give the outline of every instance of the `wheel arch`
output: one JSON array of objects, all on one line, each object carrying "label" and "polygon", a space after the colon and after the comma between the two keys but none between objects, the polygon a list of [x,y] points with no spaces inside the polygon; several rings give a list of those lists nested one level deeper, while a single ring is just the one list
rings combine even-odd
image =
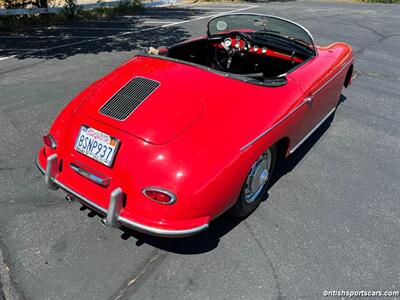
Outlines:
[{"label": "wheel arch", "polygon": [[260,155],[267,149],[275,145],[277,147],[276,152],[278,161],[281,158],[285,158],[289,156],[290,139],[289,136],[281,136],[275,140],[271,140],[267,143],[260,144],[257,146],[254,145],[255,148],[256,146],[258,150],[255,151],[252,159],[248,160],[248,164],[252,163],[254,159],[254,157],[258,157]]},{"label": "wheel arch", "polygon": [[348,69],[344,83],[344,87],[346,88],[351,84],[351,80],[353,75],[353,65],[352,63]]},{"label": "wheel arch", "polygon": [[289,137],[285,136],[286,137],[283,137],[274,143],[277,147],[277,151],[278,159],[281,158],[286,158],[289,154],[289,149],[290,141]]}]

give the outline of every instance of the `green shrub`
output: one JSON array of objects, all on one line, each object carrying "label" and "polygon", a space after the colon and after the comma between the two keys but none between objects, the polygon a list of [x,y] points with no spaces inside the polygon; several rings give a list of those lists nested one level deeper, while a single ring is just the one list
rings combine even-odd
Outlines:
[{"label": "green shrub", "polygon": [[113,12],[117,15],[121,15],[130,13],[130,12],[139,10],[143,8],[143,6],[141,2],[137,0],[133,0],[129,1],[121,1],[118,5],[113,8]]},{"label": "green shrub", "polygon": [[68,20],[76,19],[78,16],[81,10],[81,8],[78,4],[77,6],[77,0],[65,0],[65,4],[63,7],[63,13]]},{"label": "green shrub", "polygon": [[0,0],[0,7],[11,8],[24,8],[31,7],[42,8],[46,8],[55,0]]},{"label": "green shrub", "polygon": [[376,3],[400,3],[400,0],[361,0],[361,2]]},{"label": "green shrub", "polygon": [[108,19],[114,16],[129,14],[143,9],[143,6],[140,0],[133,0],[129,1],[122,1],[117,5],[113,7],[102,7],[96,8],[92,10],[82,10],[79,15],[80,18],[88,20],[93,19],[99,20],[100,19]]},{"label": "green shrub", "polygon": [[133,0],[121,2],[117,5],[113,7],[101,7],[91,10],[82,10],[75,0],[65,0],[65,4],[61,13],[41,14],[20,15],[4,16],[0,16],[0,31],[4,31],[8,32],[30,27],[37,25],[54,25],[62,23],[68,20],[78,19],[85,20],[103,20],[109,19],[115,16],[133,13],[143,9],[143,6],[140,0]]}]

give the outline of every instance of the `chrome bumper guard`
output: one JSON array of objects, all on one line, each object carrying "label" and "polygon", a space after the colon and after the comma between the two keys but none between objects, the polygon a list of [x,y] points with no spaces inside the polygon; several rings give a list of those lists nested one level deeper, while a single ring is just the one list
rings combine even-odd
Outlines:
[{"label": "chrome bumper guard", "polygon": [[135,222],[120,216],[120,213],[123,207],[123,203],[125,199],[125,194],[121,188],[116,188],[110,195],[110,201],[108,210],[96,204],[92,201],[74,191],[57,180],[56,177],[58,174],[58,158],[56,153],[47,157],[47,162],[46,169],[43,169],[36,158],[36,164],[38,168],[45,177],[45,182],[47,187],[54,190],[60,188],[78,199],[82,203],[101,214],[106,216],[103,223],[108,226],[115,228],[117,228],[122,225],[141,232],[157,236],[166,237],[184,237],[196,234],[208,228],[209,224],[204,224],[198,227],[181,230],[171,230],[152,227]]},{"label": "chrome bumper guard", "polygon": [[118,219],[121,211],[123,207],[124,195],[124,194],[121,188],[116,188],[110,195],[110,201],[108,210],[106,218],[106,225],[107,225],[114,228],[119,227]]},{"label": "chrome bumper guard", "polygon": [[58,186],[54,183],[54,179],[58,174],[58,167],[59,169],[58,163],[58,159],[57,154],[52,154],[47,158],[47,162],[45,174],[45,181],[46,185],[49,189],[56,190],[58,189]]}]

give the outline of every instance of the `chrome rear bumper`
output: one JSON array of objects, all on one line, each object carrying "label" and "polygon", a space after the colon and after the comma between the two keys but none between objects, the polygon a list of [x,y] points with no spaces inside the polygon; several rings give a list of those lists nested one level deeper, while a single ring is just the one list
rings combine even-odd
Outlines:
[{"label": "chrome rear bumper", "polygon": [[53,154],[47,158],[46,170],[40,164],[37,157],[35,161],[38,168],[43,175],[45,175],[45,183],[49,189],[56,189],[60,188],[75,197],[80,202],[102,215],[106,216],[104,224],[116,228],[122,225],[141,232],[152,235],[163,237],[169,237],[173,238],[190,236],[198,233],[208,228],[209,224],[204,224],[198,227],[181,230],[172,230],[153,227],[138,223],[120,216],[120,213],[123,207],[123,202],[125,196],[121,188],[115,189],[110,195],[110,202],[108,210],[98,205],[92,201],[73,190],[57,180],[56,178],[58,170],[58,162],[57,155]]}]

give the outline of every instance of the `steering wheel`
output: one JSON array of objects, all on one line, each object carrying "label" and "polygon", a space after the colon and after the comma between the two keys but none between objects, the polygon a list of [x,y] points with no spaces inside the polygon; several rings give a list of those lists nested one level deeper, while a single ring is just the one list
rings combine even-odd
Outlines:
[{"label": "steering wheel", "polygon": [[[220,69],[224,71],[232,72],[239,71],[245,63],[246,59],[247,53],[244,48],[249,46],[251,38],[247,36],[247,34],[240,32],[230,32],[230,33],[221,38],[221,43],[222,47],[215,47],[215,61]],[[233,44],[229,46],[225,44],[225,40],[233,36],[239,36],[243,42],[238,41],[240,46],[236,48]],[[241,56],[240,60],[236,59]]]}]

